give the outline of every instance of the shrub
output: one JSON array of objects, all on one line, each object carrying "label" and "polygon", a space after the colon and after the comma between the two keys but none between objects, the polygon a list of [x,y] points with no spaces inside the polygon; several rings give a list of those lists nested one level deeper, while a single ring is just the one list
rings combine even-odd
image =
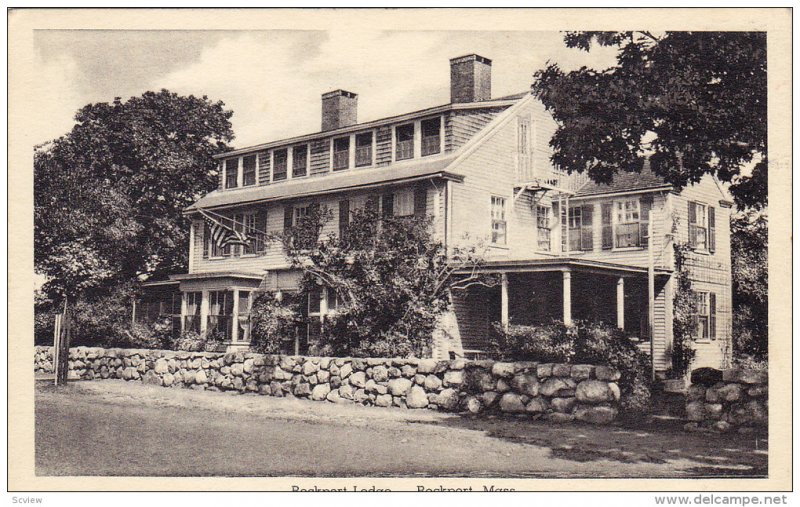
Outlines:
[{"label": "shrub", "polygon": [[206,340],[198,333],[194,331],[186,331],[173,341],[172,347],[174,350],[195,352],[205,350]]},{"label": "shrub", "polygon": [[302,324],[302,318],[300,312],[300,305],[301,295],[285,293],[280,298],[270,291],[258,295],[253,303],[251,313],[251,348],[259,352],[269,354],[277,354],[283,352],[286,348],[286,342],[294,338],[296,328]]},{"label": "shrub", "polygon": [[131,326],[130,329],[123,332],[124,338],[118,341],[113,345],[122,347],[131,348],[166,349],[171,348],[172,343],[172,324],[169,318],[147,324],[137,323]]},{"label": "shrub", "polygon": [[585,321],[576,321],[572,327],[556,322],[541,326],[527,326],[511,325],[506,332],[499,323],[494,324],[495,331],[491,341],[494,354],[503,360],[514,361],[529,361],[605,365],[612,366],[620,371],[621,409],[628,414],[645,412],[649,406],[650,396],[650,364],[649,357],[638,349],[625,335],[622,330],[604,323]]}]

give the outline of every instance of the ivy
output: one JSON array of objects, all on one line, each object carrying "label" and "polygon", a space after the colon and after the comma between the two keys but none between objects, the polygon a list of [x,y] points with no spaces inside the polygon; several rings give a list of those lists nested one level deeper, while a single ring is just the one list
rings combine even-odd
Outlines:
[{"label": "ivy", "polygon": [[694,319],[695,305],[695,294],[693,290],[686,262],[690,249],[686,244],[675,243],[673,246],[675,262],[675,287],[673,301],[673,332],[672,355],[672,375],[678,378],[683,377],[688,371],[695,356],[695,351],[692,345],[692,341],[696,327]]}]

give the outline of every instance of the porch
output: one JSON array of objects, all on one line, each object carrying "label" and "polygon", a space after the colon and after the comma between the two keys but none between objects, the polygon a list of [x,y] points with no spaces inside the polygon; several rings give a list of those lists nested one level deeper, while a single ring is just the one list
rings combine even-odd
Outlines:
[{"label": "porch", "polygon": [[[604,322],[619,328],[646,353],[650,353],[650,343],[652,339],[657,370],[665,369],[667,362],[666,353],[671,327],[667,312],[671,312],[671,278],[668,270],[655,270],[653,299],[649,302],[647,269],[638,267],[618,265],[585,260],[561,258],[519,262],[509,261],[492,263],[484,268],[484,272],[499,275],[499,284],[490,287],[475,285],[453,295],[453,318],[445,331],[450,337],[450,356],[480,357],[490,351],[490,339],[493,324],[510,325],[542,325],[557,320],[569,324],[579,319]],[[653,327],[649,325],[649,305],[653,306]]]}]

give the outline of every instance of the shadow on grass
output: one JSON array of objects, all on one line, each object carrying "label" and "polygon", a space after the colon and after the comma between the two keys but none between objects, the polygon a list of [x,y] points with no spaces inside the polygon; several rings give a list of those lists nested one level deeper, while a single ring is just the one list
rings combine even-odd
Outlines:
[{"label": "shadow on grass", "polygon": [[549,449],[551,457],[583,463],[598,461],[610,461],[629,464],[647,463],[652,464],[675,463],[675,476],[752,477],[765,477],[767,473],[767,441],[765,432],[751,435],[704,433],[689,433],[683,430],[683,421],[675,419],[650,419],[638,421],[623,421],[607,426],[596,426],[578,422],[566,423],[555,423],[542,420],[531,420],[530,416],[517,418],[492,414],[477,416],[463,414],[434,421],[422,420],[413,423],[441,425],[482,432],[487,436],[507,441]]}]

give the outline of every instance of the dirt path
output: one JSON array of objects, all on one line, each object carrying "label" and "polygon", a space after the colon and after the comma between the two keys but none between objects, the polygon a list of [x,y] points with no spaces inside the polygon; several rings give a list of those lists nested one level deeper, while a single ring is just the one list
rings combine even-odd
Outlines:
[{"label": "dirt path", "polygon": [[571,424],[555,427],[547,423],[498,418],[472,418],[423,410],[383,409],[258,396],[159,388],[132,382],[108,380],[72,383],[57,389],[44,382],[36,382],[36,463],[38,475],[267,476],[367,476],[574,477],[719,477],[764,476],[767,468],[766,440],[754,437],[688,434],[676,427],[638,429]]}]

